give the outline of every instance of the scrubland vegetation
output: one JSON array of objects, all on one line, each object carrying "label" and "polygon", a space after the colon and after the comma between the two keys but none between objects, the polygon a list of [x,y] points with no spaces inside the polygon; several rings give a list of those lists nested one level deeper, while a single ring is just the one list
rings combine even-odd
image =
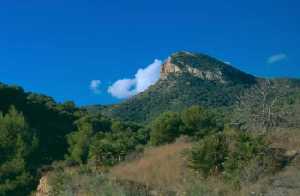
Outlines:
[{"label": "scrubland vegetation", "polygon": [[[50,97],[26,92],[20,87],[0,85],[0,196],[51,195],[149,196],[153,195],[172,196],[205,196],[264,195],[268,196],[285,195],[300,195],[300,154],[300,107],[299,80],[271,80],[257,79],[254,85],[251,76],[243,74],[225,84],[180,76],[175,86],[168,93],[157,96],[158,102],[152,99],[164,85],[174,86],[175,77],[149,88],[150,90],[126,102],[122,105],[129,114],[125,120],[116,116],[106,115],[107,111],[119,106],[106,107],[105,112],[90,112],[85,108],[77,108],[73,102],[57,103]],[[243,83],[235,80],[245,77],[252,80]],[[190,89],[183,93],[184,97],[179,96],[180,89]],[[198,103],[199,94],[192,92],[205,92]],[[240,74],[236,69],[228,74]],[[169,105],[162,99],[168,97]],[[227,69],[221,62],[221,68]]]},{"label": "scrubland vegetation", "polygon": [[[79,121],[91,124],[89,134],[77,135],[82,131],[80,127],[71,136],[81,137],[73,140],[81,143],[70,143],[69,154],[68,161],[75,161],[75,165],[73,172],[65,171],[66,165],[61,172],[55,166],[49,178],[54,182],[52,190],[61,191],[56,195],[64,195],[66,189],[74,195],[78,193],[75,187],[82,187],[80,190],[82,195],[219,195],[243,195],[268,193],[267,186],[271,189],[270,178],[277,175],[281,175],[295,169],[291,164],[297,156],[298,145],[300,140],[299,128],[287,128],[285,123],[283,128],[278,124],[270,126],[268,132],[248,129],[241,129],[221,112],[204,109],[198,106],[193,106],[179,113],[169,112],[163,113],[146,126],[141,126],[114,121],[110,123],[96,118],[98,123],[106,122],[108,132],[104,133],[91,127],[101,127],[96,125],[94,121]],[[87,144],[86,151],[77,151],[76,146],[83,143]],[[85,178],[89,178],[90,183],[86,184]],[[62,183],[54,178],[64,179]],[[283,133],[287,134],[285,138],[281,138]]]}]

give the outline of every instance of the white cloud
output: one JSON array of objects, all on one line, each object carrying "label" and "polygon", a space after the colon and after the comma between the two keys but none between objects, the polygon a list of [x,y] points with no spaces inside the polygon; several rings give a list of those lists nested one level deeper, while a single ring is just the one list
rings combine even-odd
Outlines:
[{"label": "white cloud", "polygon": [[287,55],[283,53],[278,53],[280,54],[275,54],[271,56],[267,59],[267,63],[269,64],[273,64],[284,60],[287,58]]},{"label": "white cloud", "polygon": [[96,94],[99,94],[100,93],[100,89],[99,88],[101,84],[101,81],[99,80],[93,80],[90,82],[90,86],[89,86],[91,91]]},{"label": "white cloud", "polygon": [[162,61],[155,59],[153,63],[149,65],[145,68],[140,68],[135,75],[135,77],[130,79],[124,79],[118,80],[108,88],[108,92],[113,96],[117,98],[122,99],[130,97],[144,91],[158,80],[160,76],[160,69],[162,62]]},{"label": "white cloud", "polygon": [[135,88],[136,82],[134,79],[122,79],[115,82],[115,83],[108,88],[108,92],[113,96],[120,99],[129,97],[134,95],[136,92],[134,88]]},{"label": "white cloud", "polygon": [[160,75],[160,67],[162,63],[162,61],[155,59],[154,62],[147,67],[143,69],[139,69],[135,76],[136,82],[136,89],[137,93],[145,91],[149,86],[153,84],[159,79]]}]

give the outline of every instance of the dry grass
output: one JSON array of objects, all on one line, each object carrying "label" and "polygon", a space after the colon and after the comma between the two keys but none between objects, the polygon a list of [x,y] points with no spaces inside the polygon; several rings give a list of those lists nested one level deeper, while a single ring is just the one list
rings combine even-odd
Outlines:
[{"label": "dry grass", "polygon": [[300,129],[286,128],[288,129],[277,129],[272,132],[268,138],[271,143],[273,147],[286,149],[287,150],[293,150],[300,151]]},{"label": "dry grass", "polygon": [[186,161],[183,155],[184,151],[190,148],[191,144],[184,141],[180,141],[173,144],[169,144],[164,146],[153,148],[146,149],[142,158],[138,160],[136,160],[116,166],[111,170],[111,174],[115,177],[120,179],[129,180],[144,184],[147,186],[171,190],[178,190],[182,184],[188,171],[187,168]]},{"label": "dry grass", "polygon": [[232,187],[225,183],[222,179],[215,176],[205,179],[188,169],[187,162],[185,154],[186,150],[191,148],[192,144],[188,142],[180,141],[175,143],[153,148],[146,149],[142,158],[115,166],[111,171],[112,177],[122,180],[127,180],[137,182],[159,191],[173,191],[177,193],[177,195],[188,196],[200,195],[211,196],[217,196],[221,195],[228,196],[240,196],[239,192],[232,190]]},{"label": "dry grass", "polygon": [[[261,193],[262,190],[272,190],[274,187],[270,185],[272,176],[266,176],[255,183],[245,184],[241,187],[241,190],[236,190],[229,184],[225,183],[223,179],[216,176],[212,176],[207,179],[204,179],[190,171],[187,166],[187,161],[184,155],[186,150],[190,148],[192,144],[184,141],[180,141],[175,143],[153,148],[148,148],[140,159],[124,163],[116,166],[112,168],[111,173],[113,177],[120,179],[132,181],[143,184],[149,187],[153,187],[160,190],[171,190],[186,196],[193,195],[218,196],[247,196],[251,193]],[[300,129],[276,129],[268,137],[268,139],[274,148],[282,148],[291,151],[296,151],[300,152]],[[280,177],[283,176],[293,176],[296,171],[299,172],[299,167],[295,170],[295,166],[287,168],[274,176]]]},{"label": "dry grass", "polygon": [[111,173],[112,177],[122,180],[127,180],[143,184],[151,188],[155,188],[156,190],[177,192],[177,195],[188,196],[200,195],[211,196],[243,196],[240,191],[233,190],[231,186],[225,183],[221,177],[213,176],[205,179],[188,169],[185,153],[192,145],[191,143],[183,141],[177,141],[179,142],[158,147],[146,149],[143,156],[140,159],[118,165],[112,168]]}]

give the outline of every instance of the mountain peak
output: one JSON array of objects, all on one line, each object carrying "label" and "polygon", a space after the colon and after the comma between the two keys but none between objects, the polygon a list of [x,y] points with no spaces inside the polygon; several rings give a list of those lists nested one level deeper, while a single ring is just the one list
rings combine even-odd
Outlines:
[{"label": "mountain peak", "polygon": [[222,61],[204,54],[185,51],[180,51],[172,54],[165,62],[161,68],[161,74],[160,79],[165,80],[171,75],[176,76],[187,75],[205,80],[218,82],[222,83],[233,82],[231,81],[238,82],[246,82],[253,81],[255,77],[245,73],[227,64]]},{"label": "mountain peak", "polygon": [[211,66],[212,67],[208,67],[211,63],[208,62],[211,61],[217,61],[212,58],[206,55],[198,54],[190,52],[185,51],[181,51],[179,52],[173,53],[166,61],[162,66],[161,71],[161,79],[167,79],[169,75],[174,75],[188,74],[194,77],[200,78],[204,80],[217,81],[222,82],[220,83],[225,83],[225,80],[223,78],[222,72],[215,67]]}]

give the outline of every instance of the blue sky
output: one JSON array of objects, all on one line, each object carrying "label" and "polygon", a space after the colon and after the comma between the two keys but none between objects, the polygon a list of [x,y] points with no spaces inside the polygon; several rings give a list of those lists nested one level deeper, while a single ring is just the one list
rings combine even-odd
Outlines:
[{"label": "blue sky", "polygon": [[[98,0],[72,1],[55,0],[49,1],[32,0],[24,1],[9,0],[0,2],[0,81],[5,83],[22,85],[26,90],[47,94],[59,101],[73,100],[79,105],[117,103],[119,99],[114,98],[107,92],[109,87],[117,80],[127,78],[133,78],[140,68],[144,68],[153,63],[155,59],[164,60],[173,52],[180,50],[186,50],[206,53],[213,56],[229,62],[241,70],[260,76],[277,77],[281,76],[300,77],[300,0],[254,0],[250,1],[230,0],[226,1],[176,0],[144,0],[102,1]],[[93,88],[90,85],[93,79]]]}]

